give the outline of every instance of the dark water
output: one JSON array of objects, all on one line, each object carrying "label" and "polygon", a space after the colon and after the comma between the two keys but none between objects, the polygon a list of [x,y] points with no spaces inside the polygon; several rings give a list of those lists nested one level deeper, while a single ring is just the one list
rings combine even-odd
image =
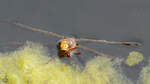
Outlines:
[{"label": "dark water", "polygon": [[[0,19],[2,20],[6,19],[7,20],[16,20],[22,23],[46,30],[58,33],[65,35],[71,35],[77,37],[81,37],[101,39],[119,41],[135,41],[142,42],[143,45],[140,47],[125,47],[121,46],[107,45],[91,43],[80,43],[86,45],[90,47],[115,56],[126,57],[130,51],[138,51],[143,53],[145,58],[149,58],[149,53],[150,45],[149,47],[150,40],[149,36],[150,26],[150,1],[146,0],[0,0]],[[42,34],[36,33],[31,32],[26,30],[17,29],[16,26],[5,24],[0,24],[0,41],[1,45],[8,42],[17,41],[23,42],[27,40],[38,42],[47,42],[51,41],[55,42],[57,39],[53,38],[50,36],[46,36]],[[124,71],[128,77],[134,81],[136,81],[139,73],[143,64],[131,68],[123,65]],[[84,58],[88,59],[93,57],[83,52]],[[93,56],[94,54],[89,53]],[[148,60],[145,60],[145,64],[146,62]]]}]

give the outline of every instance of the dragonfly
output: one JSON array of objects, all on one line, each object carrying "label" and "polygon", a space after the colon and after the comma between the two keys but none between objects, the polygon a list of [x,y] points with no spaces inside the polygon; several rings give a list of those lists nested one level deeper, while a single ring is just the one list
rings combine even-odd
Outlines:
[{"label": "dragonfly", "polygon": [[[72,51],[74,51],[79,48],[92,52],[98,55],[99,56],[104,56],[114,58],[114,56],[109,55],[105,53],[103,53],[94,49],[90,48],[89,47],[78,44],[78,43],[83,42],[93,42],[97,43],[112,44],[117,45],[132,46],[139,46],[142,44],[138,42],[129,42],[115,41],[99,40],[95,39],[83,38],[76,38],[72,37],[64,36],[63,35],[48,31],[44,30],[34,27],[27,25],[14,21],[0,21],[1,23],[5,23],[10,24],[17,26],[17,28],[19,28],[29,30],[34,32],[38,32],[43,34],[55,37],[60,39],[60,40],[56,42],[57,48],[57,56],[61,57],[59,58],[69,57],[67,58],[72,58],[72,54],[73,55],[80,55],[81,52],[74,52]],[[71,53],[73,52],[74,53],[73,54]]]}]

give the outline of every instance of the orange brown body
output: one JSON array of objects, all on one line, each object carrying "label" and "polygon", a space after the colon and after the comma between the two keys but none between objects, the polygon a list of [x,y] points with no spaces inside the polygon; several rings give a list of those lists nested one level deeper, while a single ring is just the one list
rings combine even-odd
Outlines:
[{"label": "orange brown body", "polygon": [[76,49],[78,48],[78,44],[76,42],[74,38],[65,38],[61,40],[60,40],[57,45],[58,52],[58,56],[62,58],[63,57],[71,57],[71,52]]}]

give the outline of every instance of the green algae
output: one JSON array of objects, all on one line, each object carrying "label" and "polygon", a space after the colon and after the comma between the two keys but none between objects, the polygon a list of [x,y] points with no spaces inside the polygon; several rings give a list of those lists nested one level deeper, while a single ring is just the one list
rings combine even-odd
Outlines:
[{"label": "green algae", "polygon": [[144,58],[142,53],[134,51],[130,52],[126,60],[125,59],[125,64],[127,64],[129,66],[133,66],[137,64],[138,64],[143,61]]},{"label": "green algae", "polygon": [[47,65],[47,61],[48,61],[50,57],[48,55],[47,48],[44,47],[38,44],[30,43],[28,43],[28,45],[22,47],[15,51],[8,54],[4,53],[1,53],[0,56],[0,83],[3,84],[132,84],[121,72],[120,74],[121,71],[114,68],[117,62],[121,62],[119,61],[110,61],[110,58],[100,57],[99,56],[87,62],[87,63],[84,69],[82,70],[81,71],[79,66],[75,66],[79,68],[75,68],[72,66],[60,61],[60,59],[52,59]]}]

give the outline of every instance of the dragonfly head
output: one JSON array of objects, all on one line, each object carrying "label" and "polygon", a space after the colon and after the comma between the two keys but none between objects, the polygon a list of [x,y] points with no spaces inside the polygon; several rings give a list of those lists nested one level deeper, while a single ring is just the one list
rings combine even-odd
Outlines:
[{"label": "dragonfly head", "polygon": [[60,48],[60,50],[65,51],[67,51],[69,48],[69,43],[66,41],[61,41],[59,46]]}]

